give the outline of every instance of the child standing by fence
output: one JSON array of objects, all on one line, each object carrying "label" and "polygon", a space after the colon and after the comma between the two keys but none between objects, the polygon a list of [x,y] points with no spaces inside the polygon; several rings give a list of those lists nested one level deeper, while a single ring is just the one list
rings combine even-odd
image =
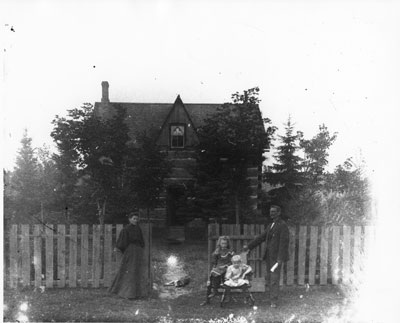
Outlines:
[{"label": "child standing by fence", "polygon": [[220,236],[217,242],[215,250],[212,255],[212,264],[213,266],[209,276],[209,280],[207,283],[207,288],[206,301],[201,304],[202,306],[208,304],[211,298],[217,294],[218,288],[221,284],[224,276],[229,265],[231,265],[231,260],[234,254],[234,253],[231,249],[230,237],[226,236]]}]

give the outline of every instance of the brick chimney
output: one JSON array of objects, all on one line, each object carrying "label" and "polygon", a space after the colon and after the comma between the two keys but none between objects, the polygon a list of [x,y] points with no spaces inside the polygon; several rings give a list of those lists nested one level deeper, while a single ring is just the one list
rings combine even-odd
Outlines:
[{"label": "brick chimney", "polygon": [[104,81],[101,83],[102,87],[102,95],[101,102],[104,103],[109,103],[109,83],[106,81]]}]

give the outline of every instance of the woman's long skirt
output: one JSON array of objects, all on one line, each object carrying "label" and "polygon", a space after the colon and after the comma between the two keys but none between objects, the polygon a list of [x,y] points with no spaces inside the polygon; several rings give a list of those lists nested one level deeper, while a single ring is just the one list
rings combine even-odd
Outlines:
[{"label": "woman's long skirt", "polygon": [[116,276],[112,284],[109,289],[109,292],[124,298],[136,298],[148,296],[148,277],[145,277],[147,272],[144,267],[147,263],[144,258],[144,249],[139,246],[131,243],[124,252],[120,267]]}]

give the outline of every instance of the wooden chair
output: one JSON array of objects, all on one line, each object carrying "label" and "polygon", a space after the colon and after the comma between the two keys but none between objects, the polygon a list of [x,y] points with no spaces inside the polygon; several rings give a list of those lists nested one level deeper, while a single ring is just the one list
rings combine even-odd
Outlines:
[{"label": "wooden chair", "polygon": [[[225,286],[223,281],[221,285],[222,293],[220,301],[220,307],[222,307],[226,304],[227,304],[226,300],[228,295],[230,296],[230,300],[232,300],[236,301],[236,297],[234,297],[238,294],[242,294],[244,299],[244,303],[249,305],[252,306],[255,304],[255,300],[250,290],[251,288],[251,283],[253,275],[253,273],[252,272],[245,276],[245,277],[249,282],[250,283],[242,286],[235,287],[231,287],[226,285]],[[240,255],[242,259],[242,263],[247,264],[247,253],[241,253]],[[235,296],[232,295],[231,291],[236,291]]]}]

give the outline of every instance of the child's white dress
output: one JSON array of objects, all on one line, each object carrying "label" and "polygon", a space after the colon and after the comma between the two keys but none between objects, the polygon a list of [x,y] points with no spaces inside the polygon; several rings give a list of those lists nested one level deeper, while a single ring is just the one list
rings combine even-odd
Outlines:
[{"label": "child's white dress", "polygon": [[231,287],[240,287],[249,284],[249,280],[242,278],[244,273],[247,271],[247,273],[251,273],[251,267],[247,265],[243,264],[242,264],[237,268],[235,268],[234,265],[230,265],[227,270],[225,277],[226,280],[225,280],[224,284]]}]

